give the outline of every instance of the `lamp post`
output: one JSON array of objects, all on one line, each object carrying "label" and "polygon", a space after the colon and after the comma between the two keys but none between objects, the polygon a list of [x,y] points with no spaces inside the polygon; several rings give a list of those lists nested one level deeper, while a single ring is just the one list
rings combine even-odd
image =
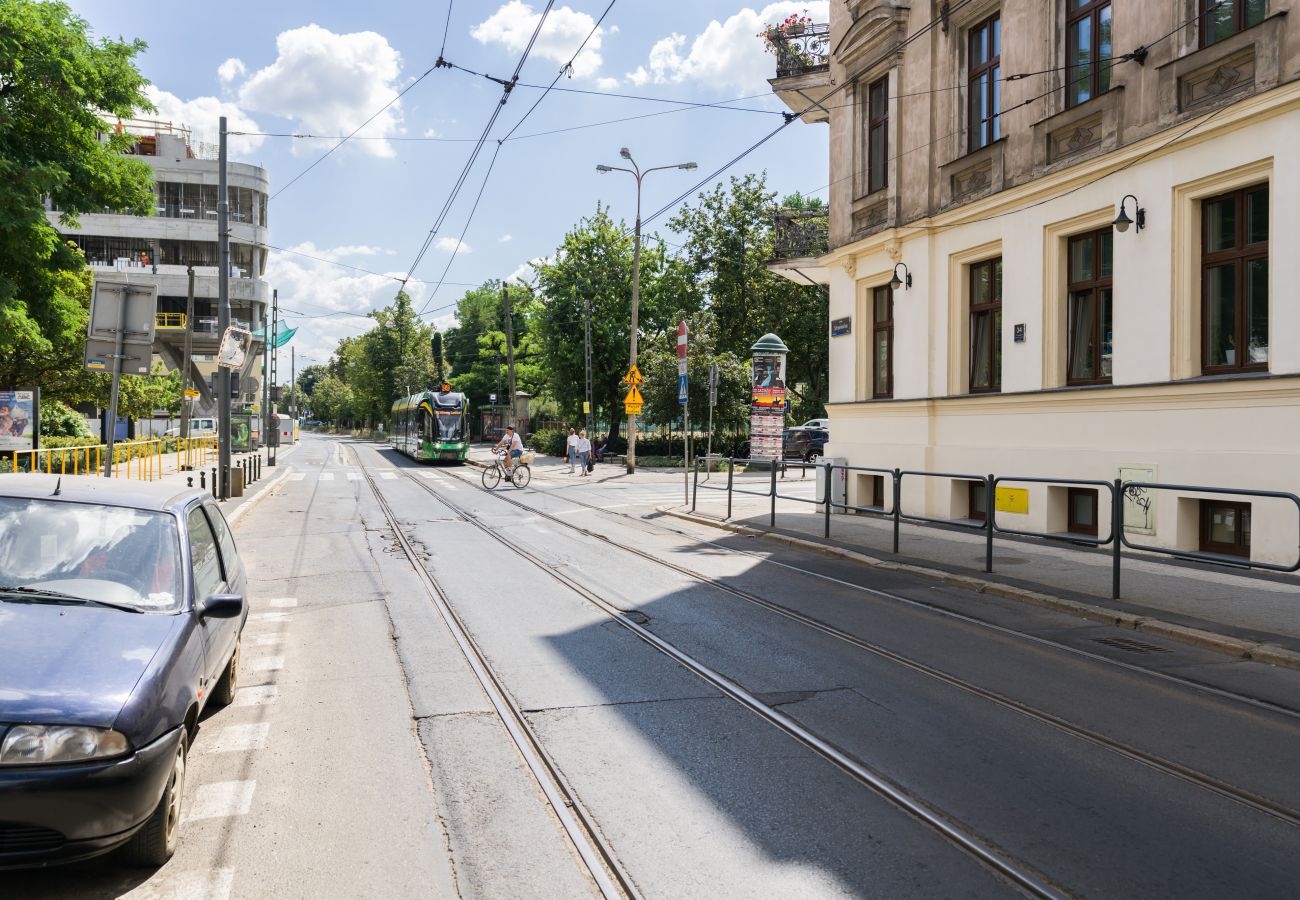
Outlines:
[{"label": "lamp post", "polygon": [[[698,166],[693,162],[641,169],[633,159],[629,149],[625,147],[620,149],[620,156],[631,164],[631,168],[603,165],[597,165],[596,170],[601,173],[620,171],[632,174],[636,181],[637,191],[634,239],[634,260],[631,314],[630,357],[629,369],[637,364],[640,262],[641,250],[641,188],[644,177],[651,172],[670,169],[693,170]],[[635,470],[636,415],[629,412],[627,423],[628,434],[627,473],[632,474]]]}]

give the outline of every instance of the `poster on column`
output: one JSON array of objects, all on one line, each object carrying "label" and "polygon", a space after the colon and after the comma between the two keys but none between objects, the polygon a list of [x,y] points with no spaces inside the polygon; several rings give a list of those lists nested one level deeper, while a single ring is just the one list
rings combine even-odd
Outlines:
[{"label": "poster on column", "polygon": [[785,385],[785,354],[758,354],[753,357],[752,367],[750,454],[751,459],[780,459],[782,455],[786,406]]},{"label": "poster on column", "polygon": [[34,410],[35,392],[30,390],[0,390],[0,452],[28,451],[33,449],[35,414]]}]

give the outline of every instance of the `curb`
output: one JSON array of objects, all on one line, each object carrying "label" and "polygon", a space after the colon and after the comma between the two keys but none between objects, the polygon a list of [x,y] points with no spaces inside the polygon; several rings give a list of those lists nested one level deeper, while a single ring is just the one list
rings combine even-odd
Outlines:
[{"label": "curb", "polygon": [[294,470],[291,465],[286,467],[269,482],[260,488],[257,493],[250,497],[234,509],[226,518],[228,524],[232,529],[245,514],[260,503],[265,497],[269,496],[273,489],[286,479]]},{"label": "curb", "polygon": [[1300,670],[1300,652],[1272,644],[1247,640],[1090,604],[972,576],[958,575],[932,568],[883,560],[856,551],[826,545],[814,541],[721,521],[660,505],[657,512],[690,522],[744,535],[769,539],[796,548],[851,561],[881,569],[917,575],[976,592],[1029,603],[1104,624],[1131,629],[1239,658]]}]

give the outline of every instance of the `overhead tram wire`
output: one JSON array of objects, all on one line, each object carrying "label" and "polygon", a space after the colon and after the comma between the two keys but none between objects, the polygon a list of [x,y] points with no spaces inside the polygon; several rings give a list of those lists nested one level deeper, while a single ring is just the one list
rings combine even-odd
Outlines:
[{"label": "overhead tram wire", "polygon": [[[556,0],[548,1],[510,79],[492,79],[502,85],[502,94],[477,143],[411,265],[402,281],[403,287],[409,281],[432,245],[437,234],[448,215],[499,116],[507,103],[524,65]],[[440,58],[439,65],[450,67],[455,65]]]},{"label": "overhead tram wire", "polygon": [[[572,72],[574,63],[597,32],[617,1],[611,0],[589,31],[567,63],[560,68],[550,85],[498,142],[495,150],[459,238],[442,273],[444,280],[456,258],[475,215],[501,148],[538,107],[563,76]],[[431,292],[419,314],[423,315],[442,286],[441,278]],[[516,83],[524,63],[521,59],[511,83]],[[533,37],[535,41],[540,31],[546,12],[544,12]],[[533,45],[531,40],[525,51],[524,58]]]}]

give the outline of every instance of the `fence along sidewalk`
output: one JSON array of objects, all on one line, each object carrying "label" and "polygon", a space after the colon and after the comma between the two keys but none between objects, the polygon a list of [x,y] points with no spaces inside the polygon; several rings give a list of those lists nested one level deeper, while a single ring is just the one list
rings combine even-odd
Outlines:
[{"label": "fence along sidewalk", "polygon": [[[201,468],[215,457],[217,449],[216,437],[211,435],[187,439],[157,439],[141,441],[114,442],[114,477],[146,481],[158,479],[169,473]],[[4,454],[12,472],[40,472],[48,474],[102,476],[106,444],[13,451]]]}]

